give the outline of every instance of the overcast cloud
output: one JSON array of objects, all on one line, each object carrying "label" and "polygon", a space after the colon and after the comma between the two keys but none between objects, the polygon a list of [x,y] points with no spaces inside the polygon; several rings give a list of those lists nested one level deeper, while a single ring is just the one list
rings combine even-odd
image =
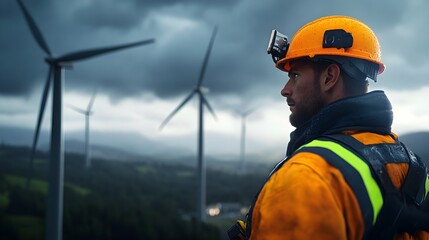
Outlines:
[{"label": "overcast cloud", "polygon": [[[65,94],[70,93],[88,97],[96,88],[113,103],[135,98],[149,102],[170,101],[172,108],[195,86],[213,28],[217,25],[219,29],[208,65],[203,85],[210,89],[209,99],[213,105],[233,109],[267,104],[271,101],[282,102],[279,92],[286,79],[286,74],[274,69],[272,60],[266,53],[266,47],[270,32],[274,28],[291,37],[305,23],[326,15],[348,15],[363,21],[375,31],[382,46],[382,58],[387,67],[374,88],[412,92],[428,86],[429,64],[429,34],[426,29],[429,22],[429,2],[424,0],[412,0],[408,1],[392,0],[374,1],[370,0],[354,1],[335,0],[317,1],[304,0],[298,1],[270,0],[261,1],[245,0],[232,0],[210,1],[188,0],[179,1],[173,0],[91,0],[41,0],[35,1],[23,0],[39,26],[54,56],[77,50],[106,46],[152,38],[156,39],[156,43],[75,63],[73,69],[66,71]],[[48,68],[44,60],[45,55],[32,37],[16,0],[0,1],[0,49],[0,97],[3,101],[0,113],[3,117],[31,110],[35,115]],[[162,116],[166,116],[171,109],[163,109]],[[27,106],[21,102],[30,100],[33,105]],[[4,102],[12,103],[17,107],[12,108]]]},{"label": "overcast cloud", "polygon": [[[212,29],[217,24],[219,29],[204,83],[214,95],[245,93],[255,88],[264,89],[277,88],[275,81],[282,77],[272,69],[272,62],[265,52],[266,43],[271,29],[275,27],[291,37],[300,26],[323,15],[336,14],[350,15],[366,22],[377,33],[382,44],[383,55],[388,71],[380,78],[386,86],[393,88],[414,88],[426,85],[423,77],[427,75],[429,34],[424,30],[428,19],[429,3],[425,1],[322,1],[224,1],[172,1],[102,0],[88,1],[84,0],[70,1],[61,0],[25,1],[52,51],[57,55],[72,51],[151,38],[155,38],[157,43],[76,63],[73,70],[67,72],[67,87],[71,90],[89,91],[99,85],[115,99],[149,92],[161,97],[172,97],[186,93],[196,82]],[[15,1],[1,1],[0,30],[4,33],[0,41],[2,52],[0,59],[2,64],[0,94],[7,95],[28,95],[44,82],[47,68],[43,60],[44,55],[34,40]],[[402,85],[402,79],[408,76],[413,79],[413,84]]]}]

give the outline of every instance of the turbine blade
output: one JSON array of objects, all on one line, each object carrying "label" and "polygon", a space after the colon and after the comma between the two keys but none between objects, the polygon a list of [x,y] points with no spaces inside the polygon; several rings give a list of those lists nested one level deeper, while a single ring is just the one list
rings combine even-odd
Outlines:
[{"label": "turbine blade", "polygon": [[251,114],[257,110],[257,108],[252,108],[254,109],[250,109],[242,113],[242,116],[245,117],[246,117]]},{"label": "turbine blade", "polygon": [[204,75],[208,61],[214,42],[215,37],[217,32],[217,26],[215,26],[215,27],[212,34],[208,48],[204,59],[202,67],[200,73],[198,82],[197,87],[198,89],[201,85],[204,77]]},{"label": "turbine blade", "polygon": [[156,40],[153,39],[147,39],[149,40],[145,40],[132,43],[114,46],[109,47],[105,47],[93,49],[85,50],[72,53],[64,55],[54,59],[53,61],[58,62],[67,62],[81,60],[99,55],[104,54],[111,52],[116,51],[123,49],[129,48],[152,43]]},{"label": "turbine blade", "polygon": [[159,128],[159,130],[162,130],[164,127],[178,111],[191,99],[196,92],[194,89],[188,96],[171,112],[161,124]]},{"label": "turbine blade", "polygon": [[36,23],[21,0],[17,0],[20,7],[25,17],[27,23],[31,31],[33,36],[38,44],[44,51],[48,56],[51,56],[51,53],[49,48],[46,42],[43,37],[42,33],[41,32],[37,26]]},{"label": "turbine blade", "polygon": [[216,120],[218,120],[216,115],[213,109],[210,105],[206,98],[205,97],[202,93],[200,93],[201,99],[208,109],[211,113],[215,119]]},{"label": "turbine blade", "polygon": [[30,162],[29,173],[27,179],[27,189],[30,185],[31,179],[33,174],[34,162],[34,157],[36,149],[42,121],[47,100],[50,86],[52,70],[52,68],[49,68],[48,76],[45,84],[42,96],[42,98],[37,122],[36,129],[33,141],[32,149],[30,158]]},{"label": "turbine blade", "polygon": [[93,106],[98,90],[97,88],[93,93],[89,102],[88,107],[87,105],[87,110],[86,110],[88,113],[92,111],[91,110]]},{"label": "turbine blade", "polygon": [[88,113],[84,110],[75,106],[68,104],[67,105],[68,107],[77,112],[85,115]]}]

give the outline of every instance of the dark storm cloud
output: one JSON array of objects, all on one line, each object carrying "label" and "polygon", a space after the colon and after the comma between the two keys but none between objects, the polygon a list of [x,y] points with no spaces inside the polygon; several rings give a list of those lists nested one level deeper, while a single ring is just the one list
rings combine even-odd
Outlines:
[{"label": "dark storm cloud", "polygon": [[[38,24],[53,52],[60,54],[79,49],[116,44],[150,38],[155,38],[157,43],[76,63],[73,70],[66,72],[66,90],[86,91],[88,94],[97,87],[114,98],[129,97],[147,92],[163,97],[172,97],[185,94],[195,87],[213,27],[219,24],[219,29],[208,65],[203,85],[211,88],[210,96],[221,96],[231,94],[237,94],[250,98],[255,98],[277,94],[285,79],[285,74],[274,69],[272,61],[265,51],[271,29],[275,28],[291,37],[304,24],[319,17],[332,14],[349,15],[365,22],[378,34],[384,51],[395,52],[384,56],[396,55],[422,63],[418,59],[427,61],[428,50],[427,46],[428,38],[423,21],[429,19],[422,9],[429,9],[428,3],[416,1],[411,4],[404,1],[344,1],[340,0],[322,1],[303,0],[299,1],[252,1],[248,0],[232,1],[155,1],[121,0],[67,1],[63,0],[51,1],[24,1]],[[0,39],[1,50],[0,95],[27,95],[36,89],[40,89],[46,77],[47,67],[43,61],[44,55],[32,37],[20,11],[15,1],[0,1],[0,30],[4,33]],[[399,39],[402,44],[400,50],[391,38],[403,29],[408,31]],[[396,87],[395,81],[390,81],[389,86]],[[410,64],[411,69],[418,64]],[[412,13],[420,9],[417,15]],[[423,20],[412,20],[419,17]],[[390,73],[389,77],[396,74]]]},{"label": "dark storm cloud", "polygon": [[[167,0],[163,1],[155,0],[147,0],[143,1],[137,0],[120,1],[114,0],[95,0],[81,6],[76,13],[76,18],[83,23],[91,26],[97,28],[101,27],[122,29],[121,30],[134,27],[139,24],[142,19],[144,19],[149,11],[151,11],[162,8],[169,8],[180,5],[184,6],[188,8],[188,12],[184,13],[196,17],[205,11],[200,9],[218,7],[222,8],[234,6],[238,1],[222,0],[224,1],[208,1],[202,2],[198,0]],[[189,11],[193,7],[197,9],[197,11]]]}]

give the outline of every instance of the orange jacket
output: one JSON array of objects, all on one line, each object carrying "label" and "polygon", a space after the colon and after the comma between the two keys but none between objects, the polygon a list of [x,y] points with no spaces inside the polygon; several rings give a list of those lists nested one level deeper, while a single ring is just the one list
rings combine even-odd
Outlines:
[{"label": "orange jacket", "polygon": [[[320,156],[312,153],[301,152],[291,158],[276,172],[270,178],[266,183],[259,194],[252,211],[251,240],[302,239],[362,239],[364,231],[364,223],[356,197],[339,170],[332,166]],[[398,138],[394,135],[381,135],[373,133],[365,132],[361,133],[350,134],[359,141],[365,144],[392,143]],[[386,167],[395,186],[399,188],[404,181],[408,168],[408,164],[389,163]],[[429,232],[418,232],[411,236],[406,233],[396,234],[395,239],[429,239]]]}]

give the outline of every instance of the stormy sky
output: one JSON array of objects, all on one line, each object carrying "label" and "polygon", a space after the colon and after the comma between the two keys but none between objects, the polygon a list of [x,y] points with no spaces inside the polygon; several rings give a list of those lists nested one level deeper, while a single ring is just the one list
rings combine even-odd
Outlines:
[{"label": "stormy sky", "polygon": [[[93,131],[127,131],[140,134],[147,138],[169,142],[190,142],[188,147],[192,149],[195,144],[196,102],[192,102],[177,115],[163,132],[158,131],[159,124],[190,91],[196,83],[213,28],[218,25],[218,31],[207,67],[203,85],[209,89],[207,96],[220,120],[216,121],[206,114],[207,143],[218,146],[212,152],[228,149],[232,152],[238,140],[240,123],[237,111],[258,108],[248,119],[249,148],[254,151],[275,149],[281,153],[288,140],[289,132],[293,130],[288,121],[289,110],[279,93],[287,78],[286,74],[274,68],[272,60],[265,52],[271,30],[275,28],[290,37],[305,23],[325,15],[347,15],[361,20],[371,27],[378,36],[382,49],[382,59],[387,68],[371,89],[384,89],[394,105],[395,119],[394,130],[400,133],[429,129],[429,111],[427,107],[429,92],[429,34],[426,29],[429,22],[429,2],[424,0],[413,0],[407,1],[391,0],[373,1],[369,0],[355,1],[333,0],[317,1],[303,0],[299,1],[269,0],[264,1],[236,0],[201,1],[193,0],[72,0],[23,0],[37,23],[55,57],[69,52],[154,38],[155,43],[74,63],[72,70],[66,70],[66,80],[64,94],[65,103],[85,108],[93,91],[98,89],[92,122]],[[15,0],[0,1],[0,64],[0,125],[7,126],[34,128],[43,85],[46,79],[48,67],[44,60],[46,56],[36,43]],[[64,108],[64,130],[69,131],[83,131],[83,117]],[[44,129],[49,129],[50,109],[48,105],[44,122]],[[221,145],[228,142],[229,148]]]}]

